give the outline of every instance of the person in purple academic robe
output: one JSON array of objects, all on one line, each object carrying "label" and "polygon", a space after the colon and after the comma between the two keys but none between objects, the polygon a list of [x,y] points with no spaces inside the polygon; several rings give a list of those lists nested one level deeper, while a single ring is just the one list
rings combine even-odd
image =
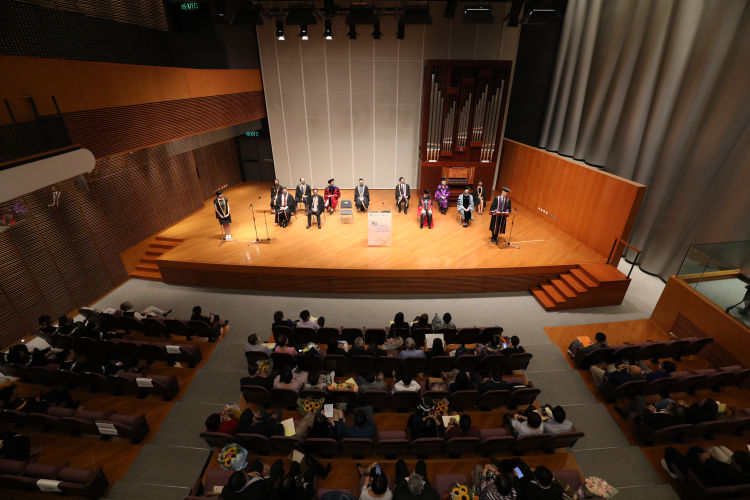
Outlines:
[{"label": "person in purple academic robe", "polygon": [[437,188],[435,194],[435,199],[438,203],[441,212],[444,216],[446,214],[448,206],[450,194],[450,190],[445,179],[443,179],[440,184]]}]

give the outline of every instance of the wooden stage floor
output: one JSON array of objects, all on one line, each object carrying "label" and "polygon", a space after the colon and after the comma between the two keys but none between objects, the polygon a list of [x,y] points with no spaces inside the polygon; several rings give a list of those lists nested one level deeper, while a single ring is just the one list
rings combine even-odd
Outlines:
[{"label": "wooden stage floor", "polygon": [[[166,283],[262,290],[298,290],[320,283],[321,278],[336,277],[335,291],[346,293],[456,293],[525,290],[581,263],[606,261],[604,257],[551,224],[528,207],[518,206],[512,241],[522,248],[501,248],[490,244],[490,215],[476,215],[471,227],[463,228],[452,206],[445,216],[436,211],[433,229],[420,229],[414,207],[406,215],[396,212],[392,190],[371,190],[371,209],[394,207],[392,241],[391,247],[369,247],[367,239],[367,215],[355,212],[354,223],[341,223],[338,211],[324,219],[320,231],[314,224],[309,230],[303,210],[284,230],[274,224],[272,214],[266,214],[271,244],[247,245],[255,239],[252,213],[247,207],[255,201],[258,234],[261,239],[267,235],[263,215],[257,209],[269,209],[271,183],[246,182],[225,191],[230,203],[233,222],[231,234],[239,241],[222,242],[220,228],[211,202],[207,202],[205,208],[158,235],[186,240],[159,258],[156,262]],[[342,199],[353,199],[353,190],[342,190]]]}]

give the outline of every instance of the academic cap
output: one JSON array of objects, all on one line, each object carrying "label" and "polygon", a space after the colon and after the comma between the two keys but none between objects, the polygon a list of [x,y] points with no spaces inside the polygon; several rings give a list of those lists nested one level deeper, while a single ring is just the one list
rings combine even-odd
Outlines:
[{"label": "academic cap", "polygon": [[430,190],[426,189],[423,192],[423,193],[428,195],[430,194]]},{"label": "academic cap", "polygon": [[333,179],[329,179],[328,181],[328,185],[329,184],[335,180]]},{"label": "academic cap", "polygon": [[501,189],[505,192],[511,192],[511,189],[506,187],[504,187]]}]

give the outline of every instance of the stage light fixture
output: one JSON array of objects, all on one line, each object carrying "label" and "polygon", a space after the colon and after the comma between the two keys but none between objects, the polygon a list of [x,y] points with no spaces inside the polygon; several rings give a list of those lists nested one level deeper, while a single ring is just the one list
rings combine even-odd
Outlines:
[{"label": "stage light fixture", "polygon": [[318,21],[314,11],[315,10],[313,6],[303,6],[297,7],[290,8],[285,20],[285,25],[317,25]]},{"label": "stage light fixture", "polygon": [[248,8],[238,8],[235,10],[234,17],[231,24],[240,26],[263,25],[264,21],[260,13],[262,6],[252,6]]},{"label": "stage light fixture", "polygon": [[334,17],[335,13],[335,5],[333,1],[334,0],[323,0],[323,5],[326,18],[329,18]]},{"label": "stage light fixture", "polygon": [[300,25],[300,31],[299,36],[301,40],[309,40],[308,34],[307,25]]},{"label": "stage light fixture", "polygon": [[350,27],[347,37],[351,40],[355,40],[357,37],[356,26],[354,25],[350,25]]},{"label": "stage light fixture", "polygon": [[327,40],[332,40],[333,38],[332,32],[331,21],[327,19],[324,23],[324,38]]},{"label": "stage light fixture", "polygon": [[398,21],[402,24],[427,25],[432,25],[432,19],[430,15],[428,6],[408,6],[404,8],[404,12]]},{"label": "stage light fixture", "polygon": [[473,24],[490,23],[494,23],[494,17],[491,10],[491,7],[478,5],[479,6],[467,6],[460,22]]},{"label": "stage light fixture", "polygon": [[350,8],[349,13],[345,21],[346,25],[373,25],[378,19],[373,8]]},{"label": "stage light fixture", "polygon": [[405,36],[405,25],[399,22],[397,31],[396,38],[400,40],[403,40]]},{"label": "stage light fixture", "polygon": [[452,18],[454,17],[456,9],[458,4],[458,0],[449,0],[447,1],[444,13],[444,17],[453,19]]},{"label": "stage light fixture", "polygon": [[284,33],[284,28],[283,21],[279,20],[276,23],[276,39],[281,41],[285,40]]},{"label": "stage light fixture", "polygon": [[377,22],[373,24],[373,28],[374,30],[371,36],[372,36],[374,40],[380,40],[381,38],[382,33],[380,31],[380,21],[378,20]]},{"label": "stage light fixture", "polygon": [[513,0],[510,10],[508,14],[505,18],[508,22],[508,27],[519,27],[519,17],[521,16],[521,12],[524,6],[524,0]]}]

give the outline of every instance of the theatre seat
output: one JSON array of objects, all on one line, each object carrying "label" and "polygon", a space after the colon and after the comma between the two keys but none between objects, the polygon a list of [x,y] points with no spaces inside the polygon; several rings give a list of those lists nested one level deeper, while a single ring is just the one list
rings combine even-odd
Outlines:
[{"label": "theatre seat", "polygon": [[443,452],[449,455],[450,458],[460,458],[462,454],[475,452],[480,444],[480,439],[473,437],[458,437],[447,440],[445,443]]},{"label": "theatre seat", "polygon": [[247,450],[252,450],[252,452],[262,455],[266,455],[273,451],[273,446],[269,438],[262,435],[239,433],[235,435],[235,441]]},{"label": "theatre seat", "polygon": [[376,454],[384,455],[386,459],[393,460],[399,456],[409,452],[409,443],[406,431],[379,431],[377,441],[375,447]]},{"label": "theatre seat", "polygon": [[459,371],[468,372],[470,373],[477,370],[481,362],[481,357],[477,355],[464,354],[454,359],[454,369]]},{"label": "theatre seat", "polygon": [[465,484],[467,481],[466,475],[462,474],[436,474],[435,479],[435,488],[440,498],[444,498],[449,489],[456,483]]},{"label": "theatre seat", "polygon": [[246,403],[262,406],[269,408],[273,405],[273,399],[268,390],[263,387],[257,386],[241,386],[240,390]]},{"label": "theatre seat", "polygon": [[559,448],[572,448],[580,438],[585,437],[584,433],[579,431],[573,430],[573,431],[554,434],[550,440],[542,444],[542,450],[549,455],[555,453],[555,450]]},{"label": "theatre seat", "polygon": [[493,408],[497,408],[505,406],[506,402],[511,394],[509,390],[491,390],[481,394],[476,404],[482,411],[489,411]]},{"label": "theatre seat", "polygon": [[362,406],[372,406],[375,413],[381,411],[379,410],[390,408],[390,394],[386,391],[374,391],[363,391],[360,395],[359,404]]},{"label": "theatre seat", "polygon": [[186,340],[192,340],[192,332],[188,324],[188,320],[172,319],[166,319],[163,321],[171,335],[175,335],[182,336],[186,337]]},{"label": "theatre seat", "polygon": [[337,440],[325,438],[307,438],[304,443],[304,448],[308,454],[320,455],[324,458],[330,458],[340,452],[340,447]]},{"label": "theatre seat", "polygon": [[480,395],[479,391],[473,390],[469,390],[465,391],[457,391],[452,394],[449,400],[449,408],[458,412],[462,412],[468,408],[473,408],[478,402]]},{"label": "theatre seat", "polygon": [[215,432],[202,432],[200,435],[201,438],[205,440],[209,447],[214,448],[222,448],[227,445],[235,442],[235,436],[230,434],[221,433]]},{"label": "theatre seat", "polygon": [[342,438],[340,441],[340,449],[342,454],[352,455],[352,457],[361,459],[366,455],[374,453],[374,444],[371,439],[357,438]]},{"label": "theatre seat", "polygon": [[503,428],[495,428],[491,429],[479,429],[479,438],[480,442],[478,446],[477,451],[486,457],[495,454],[503,453],[509,450],[512,445],[515,444],[516,438],[513,436],[508,434],[507,430]]}]

